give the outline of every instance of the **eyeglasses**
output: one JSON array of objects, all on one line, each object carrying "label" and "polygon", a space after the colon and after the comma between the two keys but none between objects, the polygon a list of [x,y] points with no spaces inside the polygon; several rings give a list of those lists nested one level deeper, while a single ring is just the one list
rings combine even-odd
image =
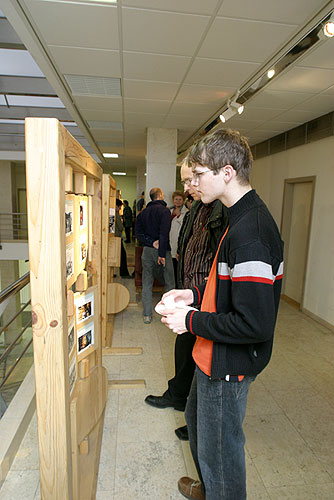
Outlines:
[{"label": "eyeglasses", "polygon": [[193,184],[198,184],[200,180],[201,176],[211,171],[212,170],[208,169],[201,172],[193,172],[192,183]]},{"label": "eyeglasses", "polygon": [[188,186],[188,188],[191,184],[192,179],[190,178],[187,179],[183,180],[182,179],[181,184],[184,186]]}]

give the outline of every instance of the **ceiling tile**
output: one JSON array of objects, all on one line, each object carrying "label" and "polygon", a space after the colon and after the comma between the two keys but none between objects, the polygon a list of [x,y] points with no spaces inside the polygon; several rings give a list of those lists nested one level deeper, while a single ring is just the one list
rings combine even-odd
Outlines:
[{"label": "ceiling tile", "polygon": [[326,89],[323,93],[325,95],[334,95],[334,85]]},{"label": "ceiling tile", "polygon": [[12,93],[33,94],[56,95],[54,91],[51,86],[45,78],[31,77],[18,77],[6,76],[2,75],[0,78],[0,92],[7,93]]},{"label": "ceiling tile", "polygon": [[89,110],[111,112],[122,112],[122,101],[121,97],[111,97],[107,98],[103,97],[76,96],[75,96],[74,101],[80,109]]},{"label": "ceiling tile", "polygon": [[181,82],[191,59],[190,57],[180,56],[174,56],[153,54],[130,52],[123,52],[124,70],[124,77],[128,79],[161,81],[168,82]]},{"label": "ceiling tile", "polygon": [[28,51],[24,50],[20,50],[6,49],[0,48],[0,71],[1,75],[12,75],[28,77],[42,77],[44,76],[42,72]]},{"label": "ceiling tile", "polygon": [[300,62],[297,66],[307,67],[311,67],[327,69],[334,69],[334,62],[333,51],[334,53],[333,41],[330,39],[326,39],[326,41],[321,45],[315,48],[310,54],[305,56]]},{"label": "ceiling tile", "polygon": [[270,90],[263,90],[247,102],[247,108],[251,108],[254,107],[258,108],[265,107],[263,108],[282,109],[280,110],[288,109],[308,99],[315,94],[300,93],[296,92],[285,92]]},{"label": "ceiling tile", "polygon": [[286,121],[297,122],[301,124],[316,118],[320,116],[322,114],[319,110],[313,111],[306,111],[298,110],[294,108],[294,109],[285,112],[280,115],[279,118],[280,121]]},{"label": "ceiling tile", "polygon": [[209,57],[227,60],[255,62],[263,62],[272,54],[277,51],[284,42],[292,35],[297,26],[235,19],[216,18],[209,31],[198,54],[201,57]]},{"label": "ceiling tile", "polygon": [[171,114],[192,115],[200,115],[203,119],[207,118],[214,113],[217,109],[217,105],[199,103],[193,102],[182,102],[176,101],[173,105],[170,111]]},{"label": "ceiling tile", "polygon": [[276,131],[277,134],[280,133],[284,132],[293,128],[299,125],[299,123],[290,121],[288,122],[279,121],[275,120],[271,120],[267,122],[263,123],[258,127],[254,130],[261,130],[268,129]]},{"label": "ceiling tile", "polygon": [[177,83],[160,82],[148,81],[134,80],[123,80],[124,90],[124,97],[128,98],[147,99],[173,100],[179,86]]},{"label": "ceiling tile", "polygon": [[128,8],[123,8],[123,46],[124,50],[129,51],[152,52],[152,47],[156,53],[175,55],[192,55],[197,47],[207,25],[209,18],[202,16],[144,10]]},{"label": "ceiling tile", "polygon": [[125,115],[125,122],[128,124],[139,125],[143,127],[161,127],[165,116],[165,114],[156,114],[138,113],[127,112]]},{"label": "ceiling tile", "polygon": [[49,46],[51,54],[52,54],[58,67],[62,73],[76,75],[86,75],[104,77],[121,77],[120,62],[119,51],[67,47],[57,46]]},{"label": "ceiling tile", "polygon": [[238,87],[257,69],[259,65],[254,63],[239,63],[231,61],[225,61],[214,59],[210,59],[196,58],[184,82],[189,83],[203,85],[221,85],[222,91],[224,91],[225,87]]},{"label": "ceiling tile", "polygon": [[153,100],[125,98],[124,101],[125,112],[144,113],[161,114],[165,114],[168,110],[172,101]]},{"label": "ceiling tile", "polygon": [[334,95],[326,95],[320,94],[298,105],[295,109],[314,112],[314,111],[318,111],[319,113],[324,114],[334,110]]},{"label": "ceiling tile", "polygon": [[216,86],[203,85],[189,84],[183,84],[176,98],[176,102],[180,101],[186,103],[186,102],[193,103],[193,102],[206,103],[210,105],[214,104],[218,106],[222,105],[235,91],[235,87],[224,87],[224,90],[220,85]]},{"label": "ceiling tile", "polygon": [[122,131],[110,130],[103,130],[99,129],[99,130],[95,129],[93,130],[91,129],[90,131],[96,141],[106,141],[106,140],[114,142],[119,142],[123,140],[123,133]]},{"label": "ceiling tile", "polygon": [[245,106],[244,112],[240,115],[240,119],[243,120],[247,121],[248,120],[265,121],[269,119],[272,119],[281,114],[281,110],[279,109],[261,108],[251,108],[247,106],[247,103]]},{"label": "ceiling tile", "polygon": [[[24,0],[45,41],[51,45],[57,45],[78,47],[114,49],[119,49],[117,6],[99,4],[99,5],[80,3],[48,1],[30,0]],[[97,29],[92,29],[94,25]]]},{"label": "ceiling tile", "polygon": [[196,129],[201,125],[202,125],[205,120],[202,116],[187,115],[169,114],[165,120],[162,126],[168,128],[175,128],[192,127]]},{"label": "ceiling tile", "polygon": [[211,15],[215,8],[218,0],[182,0],[180,3],[180,0],[168,0],[166,3],[166,0],[123,0],[121,5],[139,8],[149,8],[153,9],[158,10],[188,13],[193,14],[198,14]]},{"label": "ceiling tile", "polygon": [[324,4],[323,0],[292,0],[282,0],[274,2],[266,0],[238,0],[238,3],[234,0],[224,0],[224,1],[218,13],[219,16],[223,16],[266,21],[272,21],[278,23],[299,24],[314,13],[316,9],[320,8]]},{"label": "ceiling tile", "polygon": [[122,121],[122,112],[120,111],[111,111],[91,110],[81,109],[81,112],[83,116],[86,120],[99,121],[107,121],[118,122]]},{"label": "ceiling tile", "polygon": [[275,90],[295,92],[317,93],[323,91],[333,84],[334,78],[334,70],[328,69],[309,68],[299,67],[293,67],[292,69],[278,77],[271,83],[270,88],[271,90]]}]

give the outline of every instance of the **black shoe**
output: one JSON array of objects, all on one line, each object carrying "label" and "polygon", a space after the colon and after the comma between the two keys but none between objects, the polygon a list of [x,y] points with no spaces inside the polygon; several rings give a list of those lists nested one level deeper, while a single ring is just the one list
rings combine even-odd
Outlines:
[{"label": "black shoe", "polygon": [[189,440],[188,430],[186,425],[181,427],[180,427],[175,430],[175,433],[176,435],[180,440],[187,441]]},{"label": "black shoe", "polygon": [[145,402],[151,406],[158,408],[166,408],[171,407],[179,411],[184,411],[185,407],[186,406],[179,403],[175,403],[169,399],[164,397],[165,396],[157,396],[149,395],[145,398]]}]

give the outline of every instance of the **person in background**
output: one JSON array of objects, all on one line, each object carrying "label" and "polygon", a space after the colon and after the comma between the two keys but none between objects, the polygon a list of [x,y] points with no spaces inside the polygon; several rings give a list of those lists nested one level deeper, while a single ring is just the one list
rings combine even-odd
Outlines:
[{"label": "person in background", "polygon": [[267,366],[271,357],[283,275],[283,245],[278,228],[267,207],[251,186],[249,180],[252,161],[252,154],[247,141],[239,132],[228,129],[221,129],[202,139],[190,151],[188,159],[193,171],[192,184],[199,192],[203,203],[210,203],[218,199],[228,208],[229,226],[221,237],[214,261],[207,281],[200,285],[184,290],[175,289],[163,296],[162,302],[170,295],[175,301],[183,300],[186,305],[200,306],[200,310],[176,309],[162,311],[162,322],[175,333],[181,336],[187,331],[197,338],[193,351],[196,368],[185,412],[192,454],[200,481],[185,476],[178,481],[179,492],[188,499],[204,500],[246,500],[245,438],[243,427],[249,387],[259,373]]},{"label": "person in background", "polygon": [[[191,210],[185,215],[178,242],[178,258],[177,287],[181,289],[203,284],[208,276],[211,264],[217,248],[217,244],[221,235],[227,226],[228,222],[226,207],[218,200],[208,204],[203,204],[200,200],[200,196],[196,189],[191,184],[193,172],[185,160],[181,167],[181,180],[184,187],[184,191],[191,195],[194,199]],[[174,359],[175,365],[175,376],[168,381],[168,389],[160,396],[148,395],[145,400],[146,403],[157,408],[173,407],[178,410],[184,411],[191,386],[195,369],[195,363],[192,356],[192,352],[196,337],[187,331],[184,335],[177,335],[175,343]],[[175,433],[180,440],[188,440],[188,433],[187,426],[183,426],[176,429]]]},{"label": "person in background", "polygon": [[125,230],[126,238],[125,242],[127,243],[131,243],[131,230],[133,222],[132,219],[132,211],[127,200],[122,201],[124,205],[123,214],[123,222]]},{"label": "person in background", "polygon": [[172,223],[171,221],[170,239],[171,251],[173,263],[175,282],[176,285],[177,275],[177,263],[178,265],[177,256],[177,250],[179,233],[184,219],[184,217],[188,210],[184,205],[184,201],[185,197],[183,191],[175,191],[172,196],[173,204],[174,205],[171,209]]},{"label": "person in background", "polygon": [[151,202],[137,216],[135,230],[136,238],[140,241],[143,246],[142,261],[142,291],[143,313],[143,320],[146,325],[152,322],[152,289],[155,276],[160,275],[159,266],[162,266],[162,268],[166,291],[170,290],[175,287],[173,268],[169,239],[169,235],[171,224],[171,214],[164,199],[163,191],[159,188],[152,188],[150,191]]},{"label": "person in background", "polygon": [[115,229],[115,236],[121,237],[121,248],[120,271],[120,276],[125,279],[130,279],[135,276],[129,274],[127,263],[127,256],[126,251],[124,247],[123,241],[122,234],[124,228],[122,222],[119,212],[123,204],[121,200],[117,198],[116,201],[116,206]]},{"label": "person in background", "polygon": [[188,193],[187,197],[186,195],[185,205],[188,210],[190,210],[193,202],[194,200],[193,196],[192,195]]},{"label": "person in background", "polygon": [[141,194],[141,198],[137,201],[137,214],[139,214],[143,209],[145,205],[145,199],[144,190]]}]

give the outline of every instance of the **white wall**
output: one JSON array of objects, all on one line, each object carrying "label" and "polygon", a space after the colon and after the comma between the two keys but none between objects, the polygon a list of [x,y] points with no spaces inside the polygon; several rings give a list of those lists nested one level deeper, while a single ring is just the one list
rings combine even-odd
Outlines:
[{"label": "white wall", "polygon": [[267,157],[255,161],[251,178],[252,185],[268,206],[278,225],[280,228],[284,185],[284,179],[309,176],[316,176],[316,180],[311,228],[309,253],[307,266],[304,299],[302,307],[334,326],[334,165],[333,161],[334,145],[334,137],[329,137],[321,140]]}]

